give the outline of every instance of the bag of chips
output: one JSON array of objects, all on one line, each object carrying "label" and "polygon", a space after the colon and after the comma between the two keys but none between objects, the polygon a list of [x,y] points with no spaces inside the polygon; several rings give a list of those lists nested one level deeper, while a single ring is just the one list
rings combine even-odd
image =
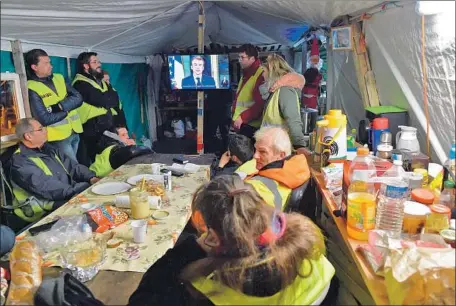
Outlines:
[{"label": "bag of chips", "polygon": [[127,221],[128,219],[128,214],[110,205],[104,205],[92,210],[90,210],[86,213],[88,217],[88,222],[91,227],[93,232],[102,233],[109,229],[113,228]]}]

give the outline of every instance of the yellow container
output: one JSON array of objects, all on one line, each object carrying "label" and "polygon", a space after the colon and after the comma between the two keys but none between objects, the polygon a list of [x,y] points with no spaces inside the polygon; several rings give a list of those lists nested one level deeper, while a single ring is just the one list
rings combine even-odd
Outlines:
[{"label": "yellow container", "polygon": [[336,160],[345,159],[347,154],[347,135],[346,131],[347,119],[340,109],[330,109],[325,117],[322,123],[323,126],[320,139],[322,143],[330,146],[330,160]]},{"label": "yellow container", "polygon": [[364,241],[368,241],[368,231],[374,229],[375,225],[376,207],[376,198],[373,194],[366,192],[354,192],[348,194],[347,205],[347,234],[352,238],[356,240]]},{"label": "yellow container", "polygon": [[423,176],[422,185],[423,188],[427,187],[428,183],[428,171],[426,169],[418,168],[419,169],[414,169],[414,171],[412,172],[420,174]]}]

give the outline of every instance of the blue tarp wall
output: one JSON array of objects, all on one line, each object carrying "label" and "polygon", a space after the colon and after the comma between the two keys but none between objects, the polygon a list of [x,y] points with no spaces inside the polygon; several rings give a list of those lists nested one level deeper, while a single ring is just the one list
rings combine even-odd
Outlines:
[{"label": "blue tarp wall", "polygon": [[[144,113],[144,124],[141,123],[140,106],[140,99],[138,90],[139,76],[141,73],[144,79],[147,77],[147,66],[145,63],[129,64],[103,63],[102,68],[109,72],[111,83],[118,93],[122,102],[130,134],[135,133],[138,142],[143,135],[149,138],[147,134],[148,129],[146,116]],[[53,66],[53,72],[62,74],[69,83],[72,80],[76,72],[76,59],[70,59],[71,72],[72,74],[69,78],[68,74],[66,58],[60,57],[50,56],[51,62]],[[12,56],[11,52],[1,50],[1,72],[15,72]],[[142,94],[144,95],[142,101],[146,101],[146,88],[143,84]]]}]

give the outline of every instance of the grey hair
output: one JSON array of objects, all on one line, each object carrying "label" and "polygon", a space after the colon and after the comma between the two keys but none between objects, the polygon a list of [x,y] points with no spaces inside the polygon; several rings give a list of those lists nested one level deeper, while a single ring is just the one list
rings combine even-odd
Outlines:
[{"label": "grey hair", "polygon": [[17,123],[15,127],[15,134],[19,140],[24,140],[24,137],[25,133],[31,132],[33,129],[32,122],[35,121],[36,121],[36,119],[30,118],[21,118]]},{"label": "grey hair", "polygon": [[266,137],[272,140],[272,147],[275,152],[285,152],[286,156],[291,155],[292,147],[291,141],[288,132],[284,129],[280,127],[275,127],[272,126],[268,127],[262,127],[255,133],[254,137],[256,141],[260,141],[262,139]]}]

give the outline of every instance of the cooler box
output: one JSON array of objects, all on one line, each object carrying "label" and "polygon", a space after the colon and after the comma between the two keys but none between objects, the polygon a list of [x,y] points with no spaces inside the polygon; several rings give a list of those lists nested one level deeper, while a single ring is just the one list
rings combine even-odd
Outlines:
[{"label": "cooler box", "polygon": [[399,130],[398,126],[403,125],[408,126],[409,119],[407,110],[394,106],[376,106],[370,107],[365,108],[366,112],[366,117],[372,122],[376,118],[388,118],[389,125],[389,129],[392,134],[392,144],[395,148],[396,144],[396,135]]}]

